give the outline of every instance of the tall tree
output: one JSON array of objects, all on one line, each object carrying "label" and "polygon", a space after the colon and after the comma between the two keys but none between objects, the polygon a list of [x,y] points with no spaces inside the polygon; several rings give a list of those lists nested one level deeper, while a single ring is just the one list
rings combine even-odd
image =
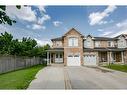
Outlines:
[{"label": "tall tree", "polygon": [[[16,21],[10,18],[6,13],[6,6],[4,5],[0,5],[0,24],[4,24],[13,25],[11,24],[16,23]],[[22,7],[19,5],[15,6],[19,9]]]}]

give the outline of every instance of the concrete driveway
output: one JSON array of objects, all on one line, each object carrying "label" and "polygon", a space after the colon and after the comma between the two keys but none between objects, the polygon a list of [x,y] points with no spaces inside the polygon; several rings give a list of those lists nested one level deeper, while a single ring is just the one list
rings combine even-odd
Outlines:
[{"label": "concrete driveway", "polygon": [[80,66],[82,67],[65,67],[62,65],[51,65],[53,66],[49,66],[39,71],[37,75],[36,74],[36,79],[32,81],[28,89],[127,89],[127,73],[119,72],[120,71],[109,70],[101,68],[96,68],[86,67]]}]

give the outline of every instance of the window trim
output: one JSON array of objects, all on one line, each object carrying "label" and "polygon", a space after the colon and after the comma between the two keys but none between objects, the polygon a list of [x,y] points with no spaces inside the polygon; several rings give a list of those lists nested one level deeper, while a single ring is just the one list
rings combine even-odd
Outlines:
[{"label": "window trim", "polygon": [[69,37],[68,40],[68,46],[71,47],[78,47],[78,42],[79,44],[78,39],[78,37]]}]

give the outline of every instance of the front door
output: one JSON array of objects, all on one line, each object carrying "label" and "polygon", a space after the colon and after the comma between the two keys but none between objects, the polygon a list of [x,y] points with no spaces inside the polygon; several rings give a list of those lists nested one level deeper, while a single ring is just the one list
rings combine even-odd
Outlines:
[{"label": "front door", "polygon": [[116,63],[117,62],[122,62],[122,57],[121,52],[114,52],[113,54],[114,56],[113,57]]},{"label": "front door", "polygon": [[63,63],[63,53],[56,53],[55,56],[55,63]]}]

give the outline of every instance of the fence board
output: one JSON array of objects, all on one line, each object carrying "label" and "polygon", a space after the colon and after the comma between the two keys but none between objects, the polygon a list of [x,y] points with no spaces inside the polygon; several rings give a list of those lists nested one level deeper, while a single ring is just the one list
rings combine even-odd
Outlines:
[{"label": "fence board", "polygon": [[39,64],[42,64],[43,63],[43,59],[39,57],[23,57],[15,56],[5,55],[7,56],[3,55],[0,55],[0,75],[2,73],[6,73],[6,72],[20,69],[32,66]]}]

